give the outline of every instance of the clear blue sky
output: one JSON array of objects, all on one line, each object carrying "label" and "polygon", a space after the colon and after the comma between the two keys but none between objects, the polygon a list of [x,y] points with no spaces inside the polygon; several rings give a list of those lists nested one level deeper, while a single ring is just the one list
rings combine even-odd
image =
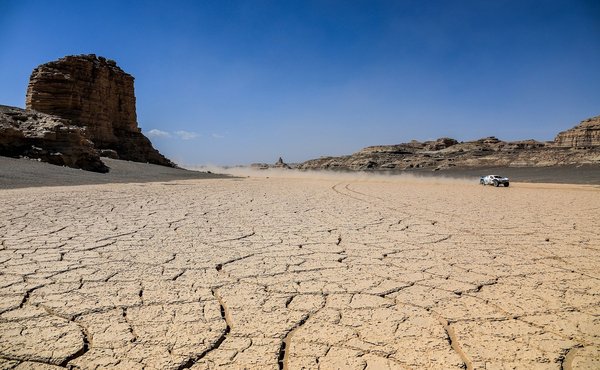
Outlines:
[{"label": "clear blue sky", "polygon": [[72,54],[93,53],[113,59],[135,79],[139,124],[160,151],[177,162],[187,164],[234,164],[276,160],[280,156],[291,163],[325,155],[348,154],[368,145],[389,144],[448,136],[464,141],[492,135],[508,140],[533,138],[546,141],[585,118],[600,114],[600,1],[563,0],[467,1],[287,1],[52,1],[0,0],[0,104],[23,107],[27,83],[34,66]]}]

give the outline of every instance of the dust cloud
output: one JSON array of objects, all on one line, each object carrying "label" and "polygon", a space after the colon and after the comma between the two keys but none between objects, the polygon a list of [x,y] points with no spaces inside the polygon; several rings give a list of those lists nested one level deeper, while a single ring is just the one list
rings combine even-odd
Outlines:
[{"label": "dust cloud", "polygon": [[204,166],[197,166],[192,165],[184,167],[184,169],[222,174],[226,174],[239,177],[262,178],[276,178],[299,179],[351,181],[370,182],[392,182],[415,183],[468,185],[479,184],[479,178],[475,177],[455,176],[451,176],[431,173],[431,174],[398,173],[386,172],[369,172],[359,171],[355,172],[345,171],[311,170],[283,169],[276,168],[262,169],[256,169],[249,167],[226,167],[206,165]]}]

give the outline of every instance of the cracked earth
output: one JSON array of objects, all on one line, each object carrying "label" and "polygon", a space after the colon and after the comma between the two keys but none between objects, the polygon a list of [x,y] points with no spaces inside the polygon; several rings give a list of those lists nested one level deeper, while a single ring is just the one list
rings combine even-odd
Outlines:
[{"label": "cracked earth", "polygon": [[600,363],[600,188],[571,185],[511,184],[510,188],[494,188],[457,182],[330,179],[251,178],[5,190],[0,192],[0,368],[167,369],[425,369],[599,369]]}]

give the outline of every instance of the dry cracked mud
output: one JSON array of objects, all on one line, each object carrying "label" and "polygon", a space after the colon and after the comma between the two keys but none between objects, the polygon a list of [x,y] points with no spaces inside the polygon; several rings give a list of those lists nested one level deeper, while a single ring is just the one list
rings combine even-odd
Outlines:
[{"label": "dry cracked mud", "polygon": [[600,361],[600,188],[591,186],[514,184],[509,188],[493,188],[459,182],[331,179],[251,178],[2,190],[0,194],[0,369],[47,369],[70,368],[95,369],[412,369],[599,369]]}]

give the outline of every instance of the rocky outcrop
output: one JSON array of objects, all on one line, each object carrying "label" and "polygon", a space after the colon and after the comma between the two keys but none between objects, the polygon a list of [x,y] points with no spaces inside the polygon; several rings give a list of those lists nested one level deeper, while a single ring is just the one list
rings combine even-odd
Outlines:
[{"label": "rocky outcrop", "polygon": [[71,121],[54,116],[28,110],[0,105],[0,155],[14,157],[26,157],[54,164],[98,172],[108,172],[108,168],[100,159],[91,141],[85,137],[84,129],[71,125]]},{"label": "rocky outcrop", "polygon": [[134,78],[118,67],[114,61],[91,54],[88,55],[69,56],[38,66],[31,75],[26,98],[26,108],[53,115],[70,120],[73,125],[84,127],[86,136],[94,143],[96,149],[100,151],[110,150],[111,156],[117,156],[121,159],[171,166],[175,165],[159,153],[142,133],[137,123],[134,89]]},{"label": "rocky outcrop", "polygon": [[277,161],[273,164],[265,163],[254,163],[250,164],[250,168],[255,170],[259,170],[278,169],[290,169],[295,168],[296,164],[291,164],[291,165],[283,161],[283,160],[280,156]]},{"label": "rocky outcrop", "polygon": [[419,142],[414,140],[408,143],[367,147],[351,155],[336,157],[324,157],[307,161],[299,165],[300,169],[374,170],[405,170],[425,168],[434,170],[447,169],[453,167],[485,167],[490,166],[533,167],[589,164],[600,165],[600,116],[584,121],[574,128],[559,134],[554,142],[541,142],[533,140],[506,142],[492,136],[469,142],[459,142],[450,138],[443,138],[433,141]]},{"label": "rocky outcrop", "polygon": [[583,121],[580,124],[569,130],[559,133],[555,139],[556,145],[561,147],[584,148],[600,147],[600,115]]},{"label": "rocky outcrop", "polygon": [[291,168],[287,163],[286,164],[280,156],[278,160],[273,166],[274,168],[285,169],[289,169]]}]

